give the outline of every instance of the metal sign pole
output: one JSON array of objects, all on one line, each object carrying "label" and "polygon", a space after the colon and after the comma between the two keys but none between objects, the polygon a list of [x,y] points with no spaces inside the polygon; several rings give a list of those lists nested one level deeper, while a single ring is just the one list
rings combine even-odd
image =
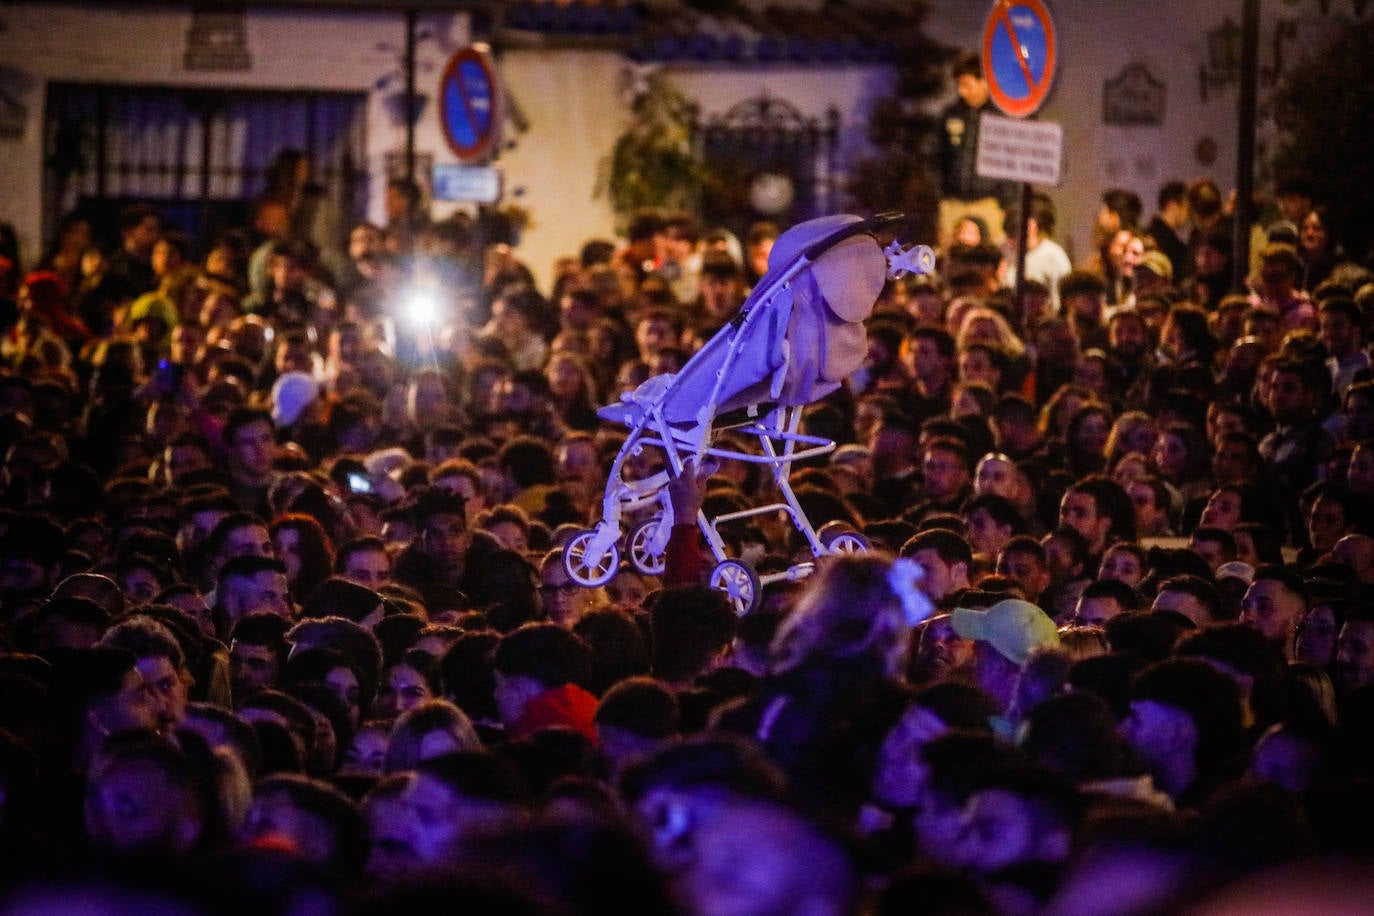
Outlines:
[{"label": "metal sign pole", "polygon": [[1032,200],[1033,188],[1030,183],[1025,182],[1021,183],[1020,205],[1018,219],[1016,249],[1016,279],[1015,298],[1017,314],[1021,314],[1021,299],[1025,288],[1026,270],[1025,266],[1028,244],[1028,227],[1029,211]]}]

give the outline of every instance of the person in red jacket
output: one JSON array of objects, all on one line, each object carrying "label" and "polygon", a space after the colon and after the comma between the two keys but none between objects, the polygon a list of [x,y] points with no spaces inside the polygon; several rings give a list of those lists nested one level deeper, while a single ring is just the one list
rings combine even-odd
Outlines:
[{"label": "person in red jacket", "polygon": [[504,636],[496,647],[493,660],[496,681],[495,696],[498,714],[510,739],[524,738],[545,728],[566,727],[579,731],[595,744],[597,736],[594,720],[598,699],[581,686],[590,677],[592,657],[590,647],[570,631],[551,623],[530,623]]}]

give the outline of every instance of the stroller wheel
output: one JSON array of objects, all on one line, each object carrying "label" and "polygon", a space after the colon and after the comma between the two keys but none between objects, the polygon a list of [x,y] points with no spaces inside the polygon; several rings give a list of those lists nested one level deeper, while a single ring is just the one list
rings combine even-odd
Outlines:
[{"label": "stroller wheel", "polygon": [[626,542],[630,563],[642,574],[654,576],[660,575],[665,571],[666,561],[662,546],[652,543],[664,518],[660,515],[640,523],[631,530]]},{"label": "stroller wheel", "polygon": [[619,564],[619,552],[613,543],[603,554],[595,555],[588,553],[588,546],[596,532],[588,530],[580,533],[571,539],[564,550],[563,561],[565,572],[576,583],[584,587],[593,588],[603,585],[611,580],[614,576]]},{"label": "stroller wheel", "polygon": [[742,616],[756,607],[761,596],[761,584],[757,574],[750,565],[739,560],[727,559],[716,565],[711,571],[708,578],[708,585],[725,593],[738,615]]},{"label": "stroller wheel", "polygon": [[860,534],[851,530],[842,529],[821,533],[820,540],[829,555],[864,553],[870,551],[870,545],[867,539]]}]

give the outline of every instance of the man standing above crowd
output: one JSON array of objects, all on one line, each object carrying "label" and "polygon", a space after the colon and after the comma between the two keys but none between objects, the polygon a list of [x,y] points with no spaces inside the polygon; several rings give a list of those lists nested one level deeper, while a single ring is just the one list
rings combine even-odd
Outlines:
[{"label": "man standing above crowd", "polygon": [[991,237],[983,241],[999,244],[1002,238],[1005,210],[1011,199],[1010,184],[977,176],[976,170],[977,151],[981,116],[988,107],[990,93],[978,55],[968,51],[957,58],[952,71],[959,99],[943,111],[941,141],[942,197],[939,216],[941,244],[946,245],[952,240],[954,228],[960,219],[970,216],[977,217],[987,226]]}]

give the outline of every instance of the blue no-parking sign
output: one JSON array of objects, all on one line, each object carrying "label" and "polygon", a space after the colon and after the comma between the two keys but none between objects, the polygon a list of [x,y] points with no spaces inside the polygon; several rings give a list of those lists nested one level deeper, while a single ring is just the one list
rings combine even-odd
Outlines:
[{"label": "blue no-parking sign", "polygon": [[482,48],[468,47],[456,52],[445,67],[440,85],[439,108],[445,138],[453,152],[465,163],[481,162],[490,155],[500,134],[500,108],[499,85],[489,54]]},{"label": "blue no-parking sign", "polygon": [[1050,12],[1042,0],[996,0],[983,30],[982,63],[992,101],[1003,113],[1016,118],[1027,117],[1039,109],[1048,95],[1053,82],[1057,58],[1056,32]]}]

